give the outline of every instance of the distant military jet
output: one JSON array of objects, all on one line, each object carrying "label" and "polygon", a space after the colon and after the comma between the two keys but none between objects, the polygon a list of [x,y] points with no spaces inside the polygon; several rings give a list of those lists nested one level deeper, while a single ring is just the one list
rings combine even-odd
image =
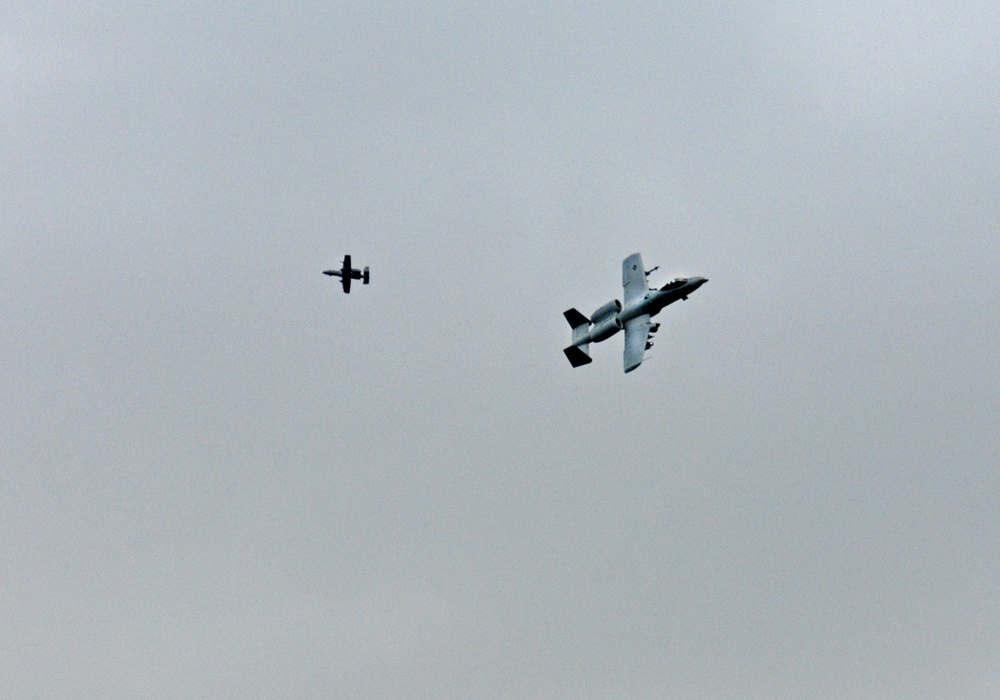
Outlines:
[{"label": "distant military jet", "polygon": [[341,270],[327,270],[322,273],[329,276],[336,276],[341,278],[344,293],[350,293],[351,279],[361,279],[365,285],[369,284],[369,267],[365,266],[362,270],[351,268],[351,255],[345,255]]},{"label": "distant military jet", "polygon": [[589,353],[589,343],[606,340],[624,328],[625,334],[624,359],[624,371],[628,373],[638,367],[643,360],[645,351],[653,347],[652,336],[659,329],[660,323],[650,323],[650,318],[658,313],[666,306],[680,299],[684,300],[708,280],[704,277],[682,278],[675,279],[657,290],[649,288],[647,278],[657,267],[645,272],[640,254],[634,253],[623,260],[622,281],[624,289],[624,305],[619,300],[613,300],[597,309],[589,319],[574,308],[567,310],[564,315],[572,329],[572,345],[563,350],[574,368],[592,362]]}]

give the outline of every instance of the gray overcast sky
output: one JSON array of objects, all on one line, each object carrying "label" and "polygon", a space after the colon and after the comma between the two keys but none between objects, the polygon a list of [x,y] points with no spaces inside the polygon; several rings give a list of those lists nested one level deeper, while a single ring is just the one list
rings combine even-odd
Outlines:
[{"label": "gray overcast sky", "polygon": [[[1000,698],[1000,291],[1000,10],[995,2],[513,3],[10,2],[0,10],[0,692],[4,697],[687,698]],[[620,337],[593,348],[594,364],[573,371],[561,352],[570,334],[560,312],[620,298],[620,259],[639,250],[660,281],[694,273],[712,280],[688,301],[665,310],[657,345],[639,371],[623,376]],[[372,283],[347,297],[321,272],[347,253],[372,268]]]}]

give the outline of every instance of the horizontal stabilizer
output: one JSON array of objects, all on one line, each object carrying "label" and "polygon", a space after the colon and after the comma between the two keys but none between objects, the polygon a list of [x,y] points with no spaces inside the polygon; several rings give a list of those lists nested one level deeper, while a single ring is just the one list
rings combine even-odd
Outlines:
[{"label": "horizontal stabilizer", "polygon": [[590,320],[575,308],[572,308],[564,312],[564,316],[572,328],[576,328],[582,325],[590,326]]},{"label": "horizontal stabilizer", "polygon": [[572,345],[563,350],[573,367],[578,367],[592,362],[592,359],[584,349],[576,345]]}]

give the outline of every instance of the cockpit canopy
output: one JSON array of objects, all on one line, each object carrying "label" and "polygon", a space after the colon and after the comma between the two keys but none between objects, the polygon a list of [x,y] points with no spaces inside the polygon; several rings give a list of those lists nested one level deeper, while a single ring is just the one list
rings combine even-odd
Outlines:
[{"label": "cockpit canopy", "polygon": [[685,284],[688,280],[685,278],[677,278],[660,288],[660,291],[670,291],[679,288]]}]

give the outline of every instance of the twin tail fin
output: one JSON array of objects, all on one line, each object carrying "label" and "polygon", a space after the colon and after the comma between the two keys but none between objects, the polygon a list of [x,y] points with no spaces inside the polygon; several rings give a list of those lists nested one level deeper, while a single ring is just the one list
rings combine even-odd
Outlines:
[{"label": "twin tail fin", "polygon": [[572,345],[564,349],[565,354],[573,367],[577,367],[591,363],[592,359],[589,355],[589,342],[585,340],[588,336],[591,324],[590,320],[574,307],[564,312],[564,316],[572,329]]}]

